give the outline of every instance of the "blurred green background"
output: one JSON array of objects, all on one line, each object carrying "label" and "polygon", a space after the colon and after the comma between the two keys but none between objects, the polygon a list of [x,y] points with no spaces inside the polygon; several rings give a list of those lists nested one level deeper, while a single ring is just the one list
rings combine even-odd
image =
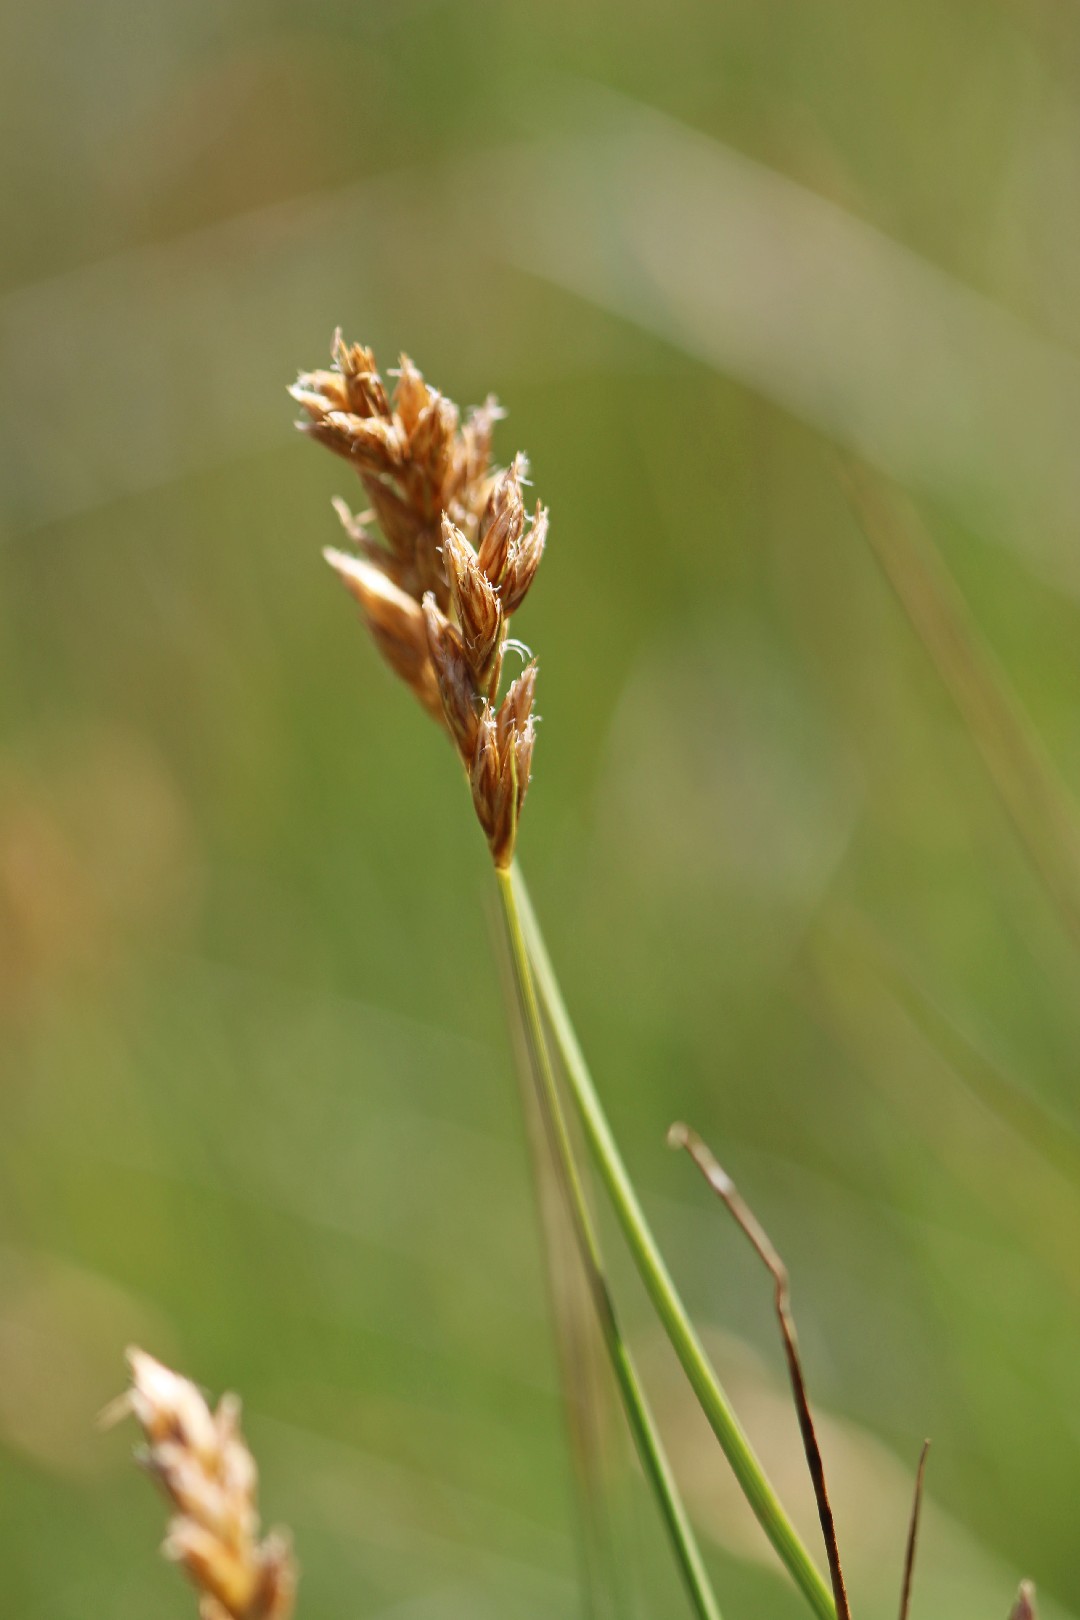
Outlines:
[{"label": "blurred green background", "polygon": [[[1054,903],[1078,871],[1070,810],[1042,867],[1029,861],[973,739],[846,504],[835,455],[855,451],[912,491],[1067,800],[1080,781],[1080,228],[1080,15],[1064,0],[591,0],[8,2],[0,16],[0,1281],[0,1604],[20,1620],[190,1616],[192,1597],[155,1556],[163,1509],[128,1464],[132,1435],[93,1432],[133,1339],[209,1386],[243,1392],[268,1516],[295,1529],[306,1617],[547,1617],[579,1614],[571,1499],[483,849],[444,743],[379,664],[318,551],[337,537],[329,497],[360,498],[348,468],[292,434],[285,384],[324,359],[337,322],[391,366],[401,348],[463,405],[495,390],[509,410],[496,450],[526,449],[553,517],[549,555],[519,626],[540,656],[543,725],[520,851],[600,1086],[643,1197],[748,1428],[809,1537],[814,1524],[763,1274],[662,1136],[680,1114],[711,1140],[788,1259],[858,1615],[894,1614],[911,1477],[923,1435],[935,1438],[915,1615],[1004,1619],[1019,1575],[1036,1577],[1046,1615],[1080,1614],[1080,1009],[1078,944]],[[727,1477],[611,1234],[619,1291],[729,1620],[802,1612]],[[687,1612],[614,1417],[608,1459],[637,1613]]]}]

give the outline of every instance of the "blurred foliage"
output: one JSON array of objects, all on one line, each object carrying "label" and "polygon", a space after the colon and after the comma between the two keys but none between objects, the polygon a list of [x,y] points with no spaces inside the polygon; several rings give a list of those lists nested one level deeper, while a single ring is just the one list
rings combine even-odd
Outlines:
[{"label": "blurred foliage", "polygon": [[[536,2],[49,0],[0,15],[0,356],[0,1596],[19,1620],[190,1614],[190,1597],[153,1553],[162,1513],[127,1463],[130,1437],[92,1432],[133,1338],[208,1385],[243,1391],[269,1518],[295,1527],[307,1617],[575,1614],[570,1497],[524,1151],[493,950],[486,861],[445,746],[380,667],[319,557],[349,473],[290,435],[285,383],[324,357],[336,322],[391,364],[400,347],[463,403],[494,389],[510,409],[498,451],[526,448],[554,521],[549,556],[521,625],[541,657],[542,734],[521,853],[618,1135],[752,1437],[811,1535],[813,1518],[762,1275],[662,1139],[675,1114],[702,1130],[752,1201],[787,1259],[858,1615],[894,1613],[912,1471],[924,1433],[935,1437],[915,1615],[1004,1616],[1020,1573],[1035,1577],[1045,1615],[1079,1612],[1080,1120],[1075,1095],[1080,963],[962,720],[845,504],[832,451],[855,449],[915,490],[944,558],[1069,800],[1079,786],[1076,419],[1080,403],[1080,21],[1065,0]],[[620,1261],[627,1311],[730,1617],[797,1613]],[[640,1613],[679,1612],[681,1597],[613,1419],[610,1468]]]}]

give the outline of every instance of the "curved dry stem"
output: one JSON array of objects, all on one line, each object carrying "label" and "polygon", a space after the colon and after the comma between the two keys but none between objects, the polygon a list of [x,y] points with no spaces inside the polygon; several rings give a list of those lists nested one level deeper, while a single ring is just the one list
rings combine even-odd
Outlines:
[{"label": "curved dry stem", "polygon": [[668,1145],[687,1152],[713,1191],[721,1199],[773,1278],[775,1290],[775,1309],[784,1346],[803,1445],[817,1506],[839,1620],[850,1620],[850,1610],[839,1551],[835,1522],[827,1487],[824,1465],[807,1393],[790,1302],[788,1271],[765,1231],[705,1142],[685,1124],[675,1123],[668,1133]]},{"label": "curved dry stem", "polygon": [[905,1551],[899,1615],[899,1620],[908,1620],[919,1524],[923,1497],[925,1468],[931,1441],[925,1439],[920,1453]]}]

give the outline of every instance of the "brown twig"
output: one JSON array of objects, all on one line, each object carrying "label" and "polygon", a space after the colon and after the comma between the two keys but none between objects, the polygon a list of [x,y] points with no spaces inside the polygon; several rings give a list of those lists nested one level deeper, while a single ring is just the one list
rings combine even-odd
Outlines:
[{"label": "brown twig", "polygon": [[925,1469],[930,1443],[927,1438],[922,1445],[917,1470],[906,1544],[901,1591],[899,1620],[908,1620],[910,1605],[912,1582],[923,1493]]},{"label": "brown twig", "polygon": [[716,1194],[720,1197],[772,1276],[775,1286],[775,1308],[784,1346],[803,1444],[814,1492],[828,1562],[838,1620],[852,1620],[841,1563],[834,1518],[828,1494],[823,1462],[808,1399],[790,1304],[788,1273],[769,1237],[729,1177],[703,1140],[685,1124],[675,1123],[668,1132],[669,1146],[686,1151]]}]

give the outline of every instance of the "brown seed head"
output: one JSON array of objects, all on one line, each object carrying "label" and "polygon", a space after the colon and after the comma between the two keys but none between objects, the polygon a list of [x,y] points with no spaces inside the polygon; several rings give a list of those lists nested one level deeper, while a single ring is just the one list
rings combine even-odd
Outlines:
[{"label": "brown seed head", "polygon": [[535,719],[533,705],[538,665],[533,660],[508,690],[501,709],[508,710],[512,721],[511,742],[515,757],[516,816],[520,815],[531,779],[531,768],[535,739]]},{"label": "brown seed head", "polygon": [[412,689],[423,705],[436,718],[442,720],[443,708],[431,662],[423,612],[419,604],[396,584],[375,563],[328,548],[323,554],[360,606],[377,647],[388,664]]},{"label": "brown seed head", "polygon": [[489,459],[492,425],[500,412],[491,399],[461,427],[457,407],[427,383],[408,356],[402,355],[392,403],[368,348],[346,345],[337,333],[333,345],[334,367],[301,374],[291,393],[303,409],[302,431],[350,461],[360,476],[390,549],[400,558],[393,578],[419,602],[429,589],[445,611],[449,598],[439,547],[441,514],[446,511],[472,542],[490,489]]},{"label": "brown seed head", "polygon": [[[344,503],[335,503],[347,534],[360,556],[327,551],[327,558],[358,602],[382,656],[449,733],[470,776],[474,801],[497,864],[506,865],[512,854],[519,812],[528,786],[535,732],[532,714],[535,664],[522,673],[496,708],[508,619],[527,595],[545,547],[548,517],[540,503],[527,526],[521,490],[529,466],[520,453],[505,472],[493,477],[490,471],[492,430],[502,413],[493,397],[461,422],[457,406],[429,385],[407,355],[402,355],[391,402],[369,349],[344,343],[339,332],[334,339],[332,369],[302,374],[292,392],[304,413],[303,430],[352,462],[364,486],[372,511],[355,518]],[[374,518],[382,540],[367,525]]]},{"label": "brown seed head", "polygon": [[442,520],[442,552],[450,589],[451,600],[456,612],[477,685],[482,685],[490,674],[492,662],[501,637],[502,617],[499,595],[481,570],[475,553],[463,534],[444,512]]},{"label": "brown seed head", "polygon": [[501,743],[509,734],[512,727],[521,731],[532,714],[538,666],[534,659],[509,686],[497,713]]},{"label": "brown seed head", "polygon": [[197,1387],[138,1349],[127,1352],[133,1380],[131,1389],[108,1415],[130,1411],[141,1425],[147,1444],[145,1465],[160,1484],[176,1510],[162,1551],[181,1564],[200,1594],[201,1620],[287,1620],[292,1612],[297,1570],[286,1538],[273,1534],[260,1541],[260,1522],[257,1507],[257,1469],[239,1428],[240,1403],[227,1395],[212,1413]]},{"label": "brown seed head", "polygon": [[298,387],[290,392],[308,413],[310,420],[299,424],[301,431],[340,455],[355,462],[363,477],[364,472],[376,473],[401,466],[405,452],[405,445],[400,431],[393,422],[377,418],[365,418],[334,407],[328,409],[325,400]]},{"label": "brown seed head", "polygon": [[431,390],[429,401],[419,414],[407,441],[411,469],[411,490],[426,522],[437,522],[446,505],[446,489],[453,466],[459,423],[457,407],[435,390]]},{"label": "brown seed head", "polygon": [[289,388],[290,396],[307,409],[321,416],[332,410],[350,412],[350,398],[344,379],[339,371],[319,369],[308,373],[300,373],[296,383]]},{"label": "brown seed head", "polygon": [[485,701],[479,717],[477,737],[474,753],[469,769],[470,782],[478,810],[493,803],[500,773],[498,743],[495,712],[491,704]]},{"label": "brown seed head", "polygon": [[519,542],[524,525],[524,510],[521,494],[521,481],[527,469],[525,458],[519,454],[508,469],[496,479],[480,522],[478,556],[480,567],[494,586],[501,583],[510,551]]},{"label": "brown seed head", "polygon": [[411,435],[414,431],[422,413],[431,402],[431,392],[422,375],[407,355],[402,353],[397,374],[397,384],[395,392],[395,407],[406,433]]},{"label": "brown seed head", "polygon": [[333,497],[331,504],[350,542],[359,549],[364,550],[379,543],[376,537],[369,526],[374,516],[373,512],[369,511],[354,514],[347,503],[341,497]]},{"label": "brown seed head", "polygon": [[476,745],[478,719],[476,687],[470,661],[460,632],[446,618],[436,604],[433,594],[429,593],[424,599],[422,606],[430,657],[442,702],[446,723],[466,767],[471,762]]},{"label": "brown seed head", "polygon": [[339,327],[335,332],[332,344],[332,354],[348,403],[348,409],[359,416],[385,417],[389,416],[389,405],[385,389],[376,365],[373,351],[360,344],[346,345]]},{"label": "brown seed head", "polygon": [[364,417],[351,413],[333,411],[327,414],[320,426],[341,443],[346,453],[363,465],[378,471],[398,468],[404,461],[407,450],[407,442],[399,424],[392,418]]},{"label": "brown seed head", "polygon": [[531,586],[543,554],[547,536],[548,512],[538,502],[532,522],[510,551],[500,589],[500,597],[504,615],[508,618],[517,610]]},{"label": "brown seed head", "polygon": [[475,754],[470,771],[470,782],[475,810],[497,866],[506,867],[512,857],[516,829],[514,823],[515,795],[511,760],[509,778],[507,770],[508,759],[500,750],[496,715],[489,704],[485,703],[480,720]]},{"label": "brown seed head", "polygon": [[332,505],[350,542],[362,555],[407,595],[413,597],[414,565],[409,555],[383,543],[376,530],[371,527],[375,514],[373,510],[354,515],[344,500],[334,496]]},{"label": "brown seed head", "polygon": [[524,725],[515,736],[517,808],[518,816],[524,803],[531,780],[532,761],[535,739],[535,718],[530,714]]},{"label": "brown seed head", "polygon": [[420,528],[415,510],[402,495],[391,480],[370,478],[364,481],[365,489],[380,528],[390,547],[406,569],[415,574],[418,535]]},{"label": "brown seed head", "polygon": [[532,708],[537,666],[532,662],[511,685],[497,711],[487,702],[483,706],[478,725],[476,747],[470,770],[470,782],[475,807],[497,866],[506,868],[513,858],[518,820],[530,780],[535,731]]}]

